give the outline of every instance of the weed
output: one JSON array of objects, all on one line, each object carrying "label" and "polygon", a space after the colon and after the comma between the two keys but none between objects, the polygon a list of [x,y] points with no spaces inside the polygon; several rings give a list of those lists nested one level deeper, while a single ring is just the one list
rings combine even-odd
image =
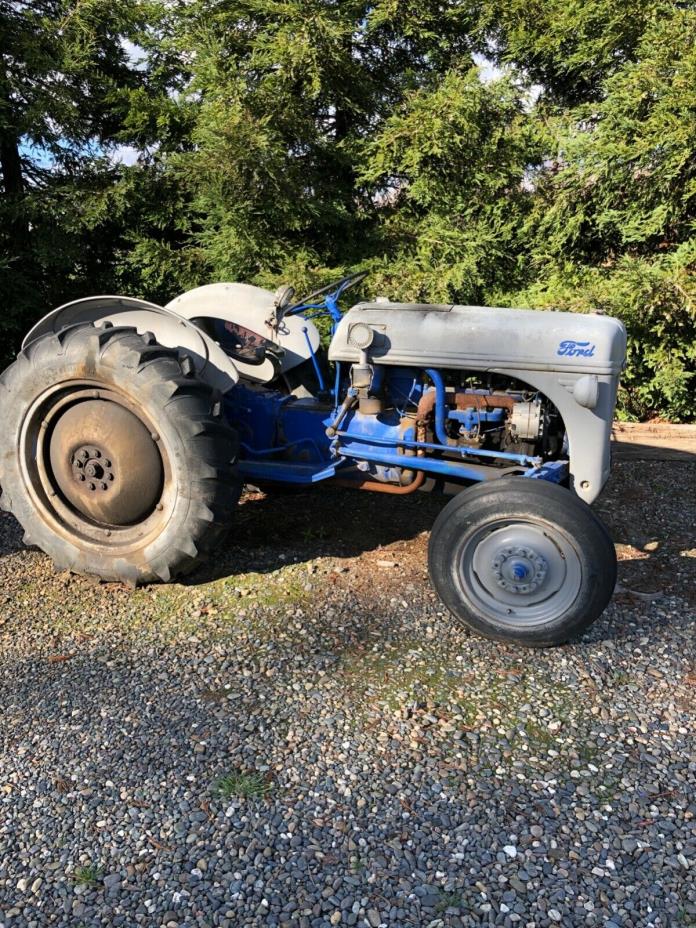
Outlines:
[{"label": "weed", "polygon": [[95,886],[100,882],[102,875],[102,870],[96,863],[88,863],[75,868],[73,876],[73,882],[77,885],[82,885],[91,887]]},{"label": "weed", "polygon": [[272,785],[264,775],[257,771],[247,772],[236,770],[219,778],[213,785],[213,792],[218,796],[224,799],[230,799],[234,797],[249,799],[261,799],[268,795],[273,789]]},{"label": "weed", "polygon": [[444,913],[447,909],[452,908],[458,909],[462,907],[463,903],[462,895],[457,892],[441,892],[440,897],[435,907],[437,913],[440,914]]}]

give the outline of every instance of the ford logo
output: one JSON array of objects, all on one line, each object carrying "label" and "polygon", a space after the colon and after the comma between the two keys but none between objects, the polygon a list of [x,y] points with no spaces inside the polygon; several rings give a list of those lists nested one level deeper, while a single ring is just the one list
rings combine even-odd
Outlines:
[{"label": "ford logo", "polygon": [[565,340],[560,343],[557,353],[558,356],[573,357],[590,357],[594,356],[595,349],[595,345],[587,341]]}]

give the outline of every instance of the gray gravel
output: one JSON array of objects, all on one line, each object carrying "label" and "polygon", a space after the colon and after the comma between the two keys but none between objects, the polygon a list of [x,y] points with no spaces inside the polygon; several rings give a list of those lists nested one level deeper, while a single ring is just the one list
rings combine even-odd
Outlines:
[{"label": "gray gravel", "polygon": [[20,926],[302,926],[581,926],[679,928],[696,925],[696,760],[694,756],[696,552],[693,536],[696,470],[691,464],[622,464],[600,506],[620,541],[622,586],[608,611],[581,642],[552,651],[526,652],[489,643],[454,627],[425,580],[427,529],[442,502],[426,497],[404,502],[336,491],[272,500],[252,495],[243,503],[233,544],[190,584],[129,591],[55,573],[42,553],[22,548],[18,526],[7,516],[0,521],[0,928]]}]

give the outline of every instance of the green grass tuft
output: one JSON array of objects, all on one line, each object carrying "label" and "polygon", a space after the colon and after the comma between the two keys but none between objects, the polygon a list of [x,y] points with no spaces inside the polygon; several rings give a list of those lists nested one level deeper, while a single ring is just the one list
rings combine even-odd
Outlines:
[{"label": "green grass tuft", "polygon": [[101,881],[102,875],[102,870],[96,863],[90,863],[76,867],[73,876],[73,881],[76,885],[95,886]]},{"label": "green grass tuft", "polygon": [[228,799],[235,797],[247,799],[263,799],[272,792],[273,787],[264,774],[256,771],[248,772],[236,770],[219,778],[213,785],[213,791],[219,798]]}]

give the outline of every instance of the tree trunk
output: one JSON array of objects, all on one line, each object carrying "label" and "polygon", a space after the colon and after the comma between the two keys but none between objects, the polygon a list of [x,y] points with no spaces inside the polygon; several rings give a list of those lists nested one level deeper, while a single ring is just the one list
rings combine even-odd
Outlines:
[{"label": "tree trunk", "polygon": [[0,141],[0,167],[2,172],[4,191],[7,197],[21,197],[24,190],[24,184],[21,161],[17,138],[5,136]]},{"label": "tree trunk", "polygon": [[6,132],[0,139],[0,166],[4,191],[5,213],[5,220],[10,237],[12,250],[21,263],[28,255],[30,244],[30,231],[28,221],[24,209],[24,197],[25,187],[18,139]]}]

